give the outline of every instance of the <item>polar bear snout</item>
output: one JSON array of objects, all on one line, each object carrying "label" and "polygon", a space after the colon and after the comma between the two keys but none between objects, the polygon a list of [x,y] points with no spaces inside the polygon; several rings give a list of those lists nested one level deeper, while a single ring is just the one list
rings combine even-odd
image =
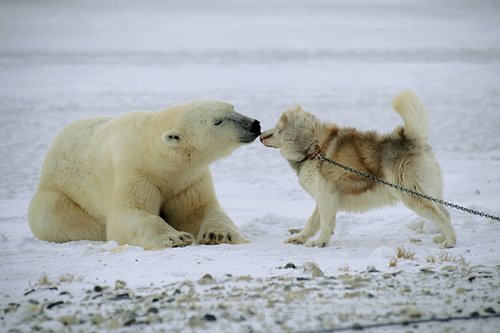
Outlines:
[{"label": "polar bear snout", "polygon": [[254,141],[261,133],[261,129],[260,122],[257,120],[245,117],[244,121],[241,122],[240,129],[240,134],[239,138],[241,142],[246,143],[248,143]]},{"label": "polar bear snout", "polygon": [[251,126],[250,131],[258,136],[261,134],[261,129],[260,122],[258,120],[254,120]]}]

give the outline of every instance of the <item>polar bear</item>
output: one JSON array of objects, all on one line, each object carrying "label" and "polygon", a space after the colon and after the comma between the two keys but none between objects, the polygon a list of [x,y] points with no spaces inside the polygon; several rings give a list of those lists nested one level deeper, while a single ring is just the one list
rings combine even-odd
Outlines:
[{"label": "polar bear", "polygon": [[134,112],[118,117],[101,117],[78,121],[64,128],[50,147],[43,165],[38,188],[29,206],[28,217],[31,231],[39,239],[54,242],[63,242],[77,240],[113,240],[121,244],[127,244],[152,249],[190,245],[195,241],[202,244],[239,243],[248,242],[239,233],[235,225],[220,206],[215,194],[209,164],[214,161],[228,155],[236,148],[253,141],[260,133],[260,122],[235,112],[232,105],[221,101],[199,100],[171,107],[161,112]]}]

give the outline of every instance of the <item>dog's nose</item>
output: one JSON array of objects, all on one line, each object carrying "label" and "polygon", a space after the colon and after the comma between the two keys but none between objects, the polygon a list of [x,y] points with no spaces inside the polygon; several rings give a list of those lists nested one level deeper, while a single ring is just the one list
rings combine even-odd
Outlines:
[{"label": "dog's nose", "polygon": [[266,139],[272,136],[272,133],[266,132],[262,133],[259,137],[260,141],[262,142]]},{"label": "dog's nose", "polygon": [[253,134],[260,135],[261,133],[261,129],[260,122],[257,120],[255,120],[252,124],[250,130],[250,132],[255,133]]}]

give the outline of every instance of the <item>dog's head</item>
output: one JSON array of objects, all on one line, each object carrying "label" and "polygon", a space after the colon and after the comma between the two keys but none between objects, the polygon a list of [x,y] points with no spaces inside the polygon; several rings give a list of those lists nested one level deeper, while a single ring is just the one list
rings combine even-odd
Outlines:
[{"label": "dog's head", "polygon": [[264,131],[260,136],[260,140],[265,146],[280,149],[280,153],[285,159],[296,162],[301,161],[313,156],[319,152],[319,142],[322,126],[318,119],[313,115],[303,110],[300,106],[296,106],[295,108],[285,111],[279,119],[274,128]]}]

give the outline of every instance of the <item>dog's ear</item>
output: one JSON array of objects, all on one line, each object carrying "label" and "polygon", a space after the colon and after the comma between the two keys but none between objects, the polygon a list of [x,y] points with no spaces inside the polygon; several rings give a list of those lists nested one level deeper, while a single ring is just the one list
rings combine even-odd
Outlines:
[{"label": "dog's ear", "polygon": [[162,137],[162,141],[167,144],[167,145],[172,146],[178,145],[181,140],[181,134],[179,130],[177,129],[172,129],[165,132]]},{"label": "dog's ear", "polygon": [[280,120],[283,124],[287,124],[288,122],[288,112],[283,112],[280,118]]}]

